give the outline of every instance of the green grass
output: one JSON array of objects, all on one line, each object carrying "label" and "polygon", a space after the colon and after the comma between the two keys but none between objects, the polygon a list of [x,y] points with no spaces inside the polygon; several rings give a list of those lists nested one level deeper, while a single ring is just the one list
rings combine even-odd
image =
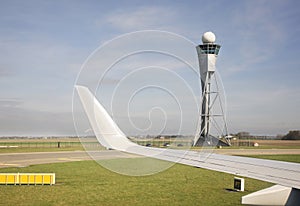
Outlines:
[{"label": "green grass", "polygon": [[[233,188],[233,175],[177,164],[165,171],[154,175],[138,177],[126,176],[115,173],[105,169],[93,161],[60,163],[40,165],[36,165],[23,168],[1,168],[0,172],[52,172],[56,173],[56,185],[50,186],[26,186],[0,185],[0,205],[82,205],[190,205],[241,205],[240,200],[242,196],[268,187],[273,184],[245,177],[245,192],[233,192],[229,190]],[[150,164],[151,160],[144,158],[137,159],[123,159],[103,160],[103,163],[107,163],[119,167],[128,164],[134,165],[138,161],[139,166],[141,163]],[[254,157],[296,162],[300,163],[300,155],[258,155]]]},{"label": "green grass", "polygon": [[226,147],[222,147],[222,149],[300,149],[300,146],[298,145],[261,145],[257,147],[251,146],[234,146]]},{"label": "green grass", "polygon": [[80,150],[78,151],[82,151],[85,149],[81,146],[78,146],[74,147],[67,147],[59,148],[55,147],[53,148],[41,147],[33,148],[35,147],[29,148],[21,148],[23,147],[17,148],[0,148],[0,153],[16,153],[33,152],[49,152],[66,151],[75,151]]},{"label": "green grass", "polygon": [[[67,151],[84,151],[85,149],[81,146],[74,146],[72,147],[63,147],[59,148],[55,147],[29,147],[9,148],[0,148],[0,153],[14,153],[33,152],[48,152]],[[272,146],[268,146],[252,147],[237,147],[233,146],[235,147],[223,147],[222,149],[230,150],[231,149],[276,149],[300,149],[300,147],[298,146],[292,147],[294,146],[275,146],[277,147]],[[204,148],[195,147],[190,149],[193,150],[200,150]],[[180,147],[176,149],[185,149],[181,147]],[[99,147],[97,147],[97,150],[102,149]]]},{"label": "green grass", "polygon": [[139,177],[135,177],[120,175],[103,168],[93,161],[83,161],[81,162],[75,162],[37,165],[24,168],[6,168],[0,169],[0,172],[55,172],[57,184],[52,186],[0,186],[0,205],[103,205],[219,205],[240,205],[240,198],[244,195],[271,186],[272,184],[256,180],[246,178],[246,192],[241,193],[229,191],[233,188],[233,175],[206,170],[177,164],[166,171],[154,175]]},{"label": "green grass", "polygon": [[65,141],[56,140],[58,141],[43,140],[29,141],[15,140],[7,141],[1,140],[0,143],[0,153],[11,153],[32,152],[44,152],[69,151],[84,150],[83,146],[82,146],[81,142],[75,141],[71,142]]}]

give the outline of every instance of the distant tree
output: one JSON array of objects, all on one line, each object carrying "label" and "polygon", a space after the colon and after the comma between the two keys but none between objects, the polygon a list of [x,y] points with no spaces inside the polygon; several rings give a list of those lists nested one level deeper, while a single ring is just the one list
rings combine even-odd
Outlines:
[{"label": "distant tree", "polygon": [[285,136],[281,134],[277,134],[275,138],[275,139],[280,140]]},{"label": "distant tree", "polygon": [[236,136],[240,139],[249,139],[251,135],[250,134],[249,132],[246,132],[242,131],[244,132],[239,132],[234,136]]},{"label": "distant tree", "polygon": [[300,131],[298,130],[294,130],[296,131],[289,131],[289,133],[282,137],[282,140],[300,140]]}]

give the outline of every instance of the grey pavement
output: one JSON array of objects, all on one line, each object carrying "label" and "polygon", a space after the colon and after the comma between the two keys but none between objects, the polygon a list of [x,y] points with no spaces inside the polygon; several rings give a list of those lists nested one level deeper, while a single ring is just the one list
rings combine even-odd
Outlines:
[{"label": "grey pavement", "polygon": [[300,149],[216,149],[215,148],[214,153],[220,154],[233,155],[271,155],[290,154],[300,154]]},{"label": "grey pavement", "polygon": [[[66,152],[43,152],[21,153],[0,153],[0,168],[7,167],[23,167],[31,165],[52,163],[65,162],[79,161],[88,160],[93,160],[85,151],[68,151]],[[213,152],[218,154],[237,155],[267,155],[290,154],[300,154],[300,149],[214,149]],[[134,158],[140,156],[117,151],[115,150],[102,150],[100,151],[89,151],[92,155],[94,159],[98,160],[103,159],[126,158]]]},{"label": "grey pavement", "polygon": [[[75,161],[92,160],[92,158],[84,151],[70,151],[66,152],[43,152],[21,153],[0,153],[0,168],[7,167],[23,167],[31,165],[44,164],[48,163],[69,162]],[[90,152],[94,159],[98,160],[102,159],[125,158],[130,158],[137,157],[137,155],[133,155],[113,150],[104,150],[100,151],[96,151]]]}]

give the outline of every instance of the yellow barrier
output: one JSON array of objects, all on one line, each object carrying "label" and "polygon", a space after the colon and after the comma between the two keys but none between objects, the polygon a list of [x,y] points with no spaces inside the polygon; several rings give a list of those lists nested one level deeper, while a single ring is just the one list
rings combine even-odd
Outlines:
[{"label": "yellow barrier", "polygon": [[0,173],[0,184],[11,185],[11,184],[16,185],[33,185],[31,184],[38,185],[51,185],[55,184],[55,173]]}]

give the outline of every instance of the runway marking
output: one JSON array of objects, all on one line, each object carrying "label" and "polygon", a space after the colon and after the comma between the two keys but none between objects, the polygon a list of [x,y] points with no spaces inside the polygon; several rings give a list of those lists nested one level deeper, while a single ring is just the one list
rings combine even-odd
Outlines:
[{"label": "runway marking", "polygon": [[72,160],[69,158],[57,158],[57,160]]},{"label": "runway marking", "polygon": [[0,166],[19,166],[21,164],[17,164],[5,163],[0,163]]},{"label": "runway marking", "polygon": [[57,160],[66,161],[80,161],[83,159],[69,158],[57,158]]}]

